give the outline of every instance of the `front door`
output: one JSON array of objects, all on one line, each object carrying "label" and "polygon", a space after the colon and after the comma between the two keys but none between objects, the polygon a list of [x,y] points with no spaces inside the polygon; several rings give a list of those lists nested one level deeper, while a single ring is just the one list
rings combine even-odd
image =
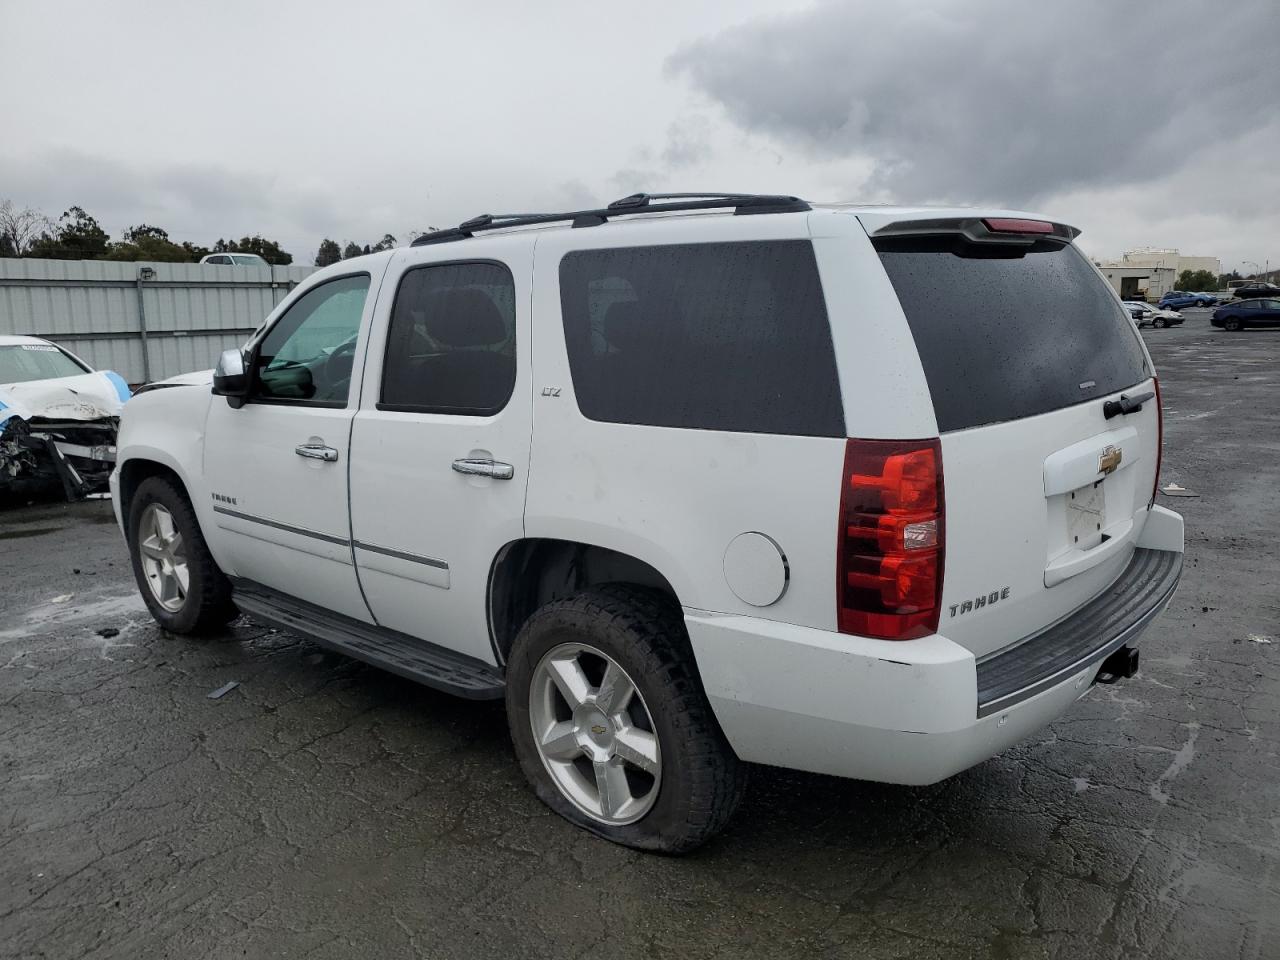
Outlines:
[{"label": "front door", "polygon": [[531,435],[530,307],[532,258],[528,239],[513,239],[508,246],[491,242],[492,260],[450,261],[447,245],[404,250],[391,261],[375,318],[360,409],[353,424],[351,453],[352,537],[360,581],[378,624],[492,663],[486,609],[487,587],[492,561],[505,543],[521,538]]},{"label": "front door", "polygon": [[379,277],[359,272],[321,282],[296,298],[266,331],[255,354],[252,397],[238,410],[215,398],[208,417],[204,467],[219,531],[219,558],[227,572],[360,620],[370,620],[354,571],[350,539],[347,480],[350,428],[359,393],[360,364],[353,362],[363,353],[365,318],[371,314]]}]

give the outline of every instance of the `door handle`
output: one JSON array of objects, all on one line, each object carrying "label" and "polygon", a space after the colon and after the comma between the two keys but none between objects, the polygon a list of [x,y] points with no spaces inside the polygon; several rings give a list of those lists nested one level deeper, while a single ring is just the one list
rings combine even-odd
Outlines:
[{"label": "door handle", "polygon": [[326,462],[335,462],[340,458],[337,449],[318,443],[306,443],[295,446],[295,454],[307,458],[316,459]]},{"label": "door handle", "polygon": [[485,459],[471,459],[463,458],[453,461],[452,467],[454,471],[462,474],[489,477],[493,479],[508,480],[512,479],[514,475],[514,466],[508,463]]}]

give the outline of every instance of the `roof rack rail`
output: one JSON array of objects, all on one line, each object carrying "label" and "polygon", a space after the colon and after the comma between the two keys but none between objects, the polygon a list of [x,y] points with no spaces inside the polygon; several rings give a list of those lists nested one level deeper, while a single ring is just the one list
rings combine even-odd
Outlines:
[{"label": "roof rack rail", "polygon": [[638,214],[720,209],[733,209],[735,215],[763,214],[807,211],[811,209],[808,203],[795,196],[731,193],[636,193],[612,202],[605,208],[553,213],[483,214],[465,221],[456,227],[424,234],[413,240],[411,246],[417,246],[451,242],[472,237],[476,232],[549,223],[571,221],[573,228],[599,226],[614,217]]}]

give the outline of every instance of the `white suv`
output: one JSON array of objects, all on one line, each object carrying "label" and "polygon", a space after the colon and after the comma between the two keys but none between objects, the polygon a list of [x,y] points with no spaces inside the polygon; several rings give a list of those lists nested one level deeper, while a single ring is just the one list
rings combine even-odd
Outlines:
[{"label": "white suv", "polygon": [[178,634],[217,628],[240,611],[422,683],[469,698],[506,698],[516,755],[540,798],[566,818],[616,843],[667,851],[691,850],[725,824],[743,789],[744,761],[903,784],[934,783],[994,755],[1059,716],[1096,681],[1133,675],[1136,638],[1169,601],[1182,571],[1182,518],[1154,503],[1162,437],[1158,387],[1149,357],[1118,299],[1073,241],[1075,229],[1026,214],[950,209],[819,207],[790,197],[635,195],[603,209],[551,215],[478,218],[403,248],[345,261],[315,273],[288,296],[244,350],[224,353],[218,368],[142,391],[125,411],[112,489],[142,594],[159,624]]}]

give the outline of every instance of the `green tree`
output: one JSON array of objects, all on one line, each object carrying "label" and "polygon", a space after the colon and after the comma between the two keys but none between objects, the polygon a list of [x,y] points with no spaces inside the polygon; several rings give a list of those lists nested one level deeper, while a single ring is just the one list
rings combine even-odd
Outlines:
[{"label": "green tree", "polygon": [[320,244],[314,260],[314,266],[323,267],[339,262],[342,258],[342,252],[337,242],[325,237]]},{"label": "green tree", "polygon": [[189,244],[179,245],[170,240],[167,232],[161,228],[144,224],[125,229],[121,241],[112,243],[104,259],[120,261],[193,262],[192,254],[198,249]]},{"label": "green tree", "polygon": [[380,252],[386,250],[393,249],[397,244],[396,236],[386,233],[383,238],[371,247],[371,252]]},{"label": "green tree", "polygon": [[1219,282],[1218,289],[1227,289],[1230,281],[1239,281],[1244,279],[1238,271],[1232,270],[1230,273],[1222,274],[1219,278]]},{"label": "green tree", "polygon": [[350,240],[343,249],[342,256],[343,260],[363,255],[363,251],[361,247]]},{"label": "green tree", "polygon": [[1179,273],[1177,288],[1184,291],[1204,291],[1217,288],[1218,277],[1212,272],[1207,270],[1184,270]]},{"label": "green tree", "polygon": [[45,232],[32,243],[27,253],[28,257],[72,260],[79,259],[103,259],[109,250],[109,237],[94,218],[79,206],[73,206],[62,214],[56,226],[56,233]]}]

